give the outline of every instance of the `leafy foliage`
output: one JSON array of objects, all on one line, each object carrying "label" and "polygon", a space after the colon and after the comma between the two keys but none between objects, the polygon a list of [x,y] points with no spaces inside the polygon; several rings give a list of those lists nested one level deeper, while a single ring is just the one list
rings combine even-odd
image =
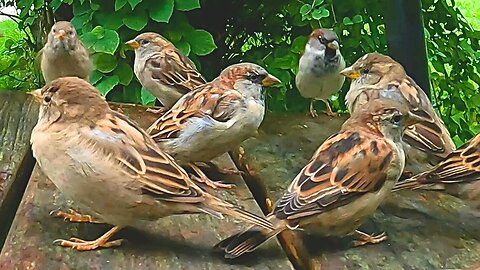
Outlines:
[{"label": "leafy foliage", "polygon": [[[114,0],[109,1],[93,0],[2,0],[0,6],[16,2],[22,21],[20,27],[29,27],[36,38],[34,44],[39,44],[43,33],[34,27],[42,19],[51,24],[51,10],[58,19],[71,19],[86,46],[92,51],[96,69],[90,80],[111,100],[149,104],[155,100],[138,82],[133,74],[133,54],[123,43],[141,32],[150,31],[159,32],[175,44],[180,50],[191,58],[207,79],[213,79],[222,68],[237,62],[248,61],[260,64],[282,80],[283,84],[281,88],[270,90],[268,96],[268,109],[278,111],[305,111],[309,101],[301,97],[295,88],[294,79],[299,59],[311,29],[319,27],[332,28],[339,34],[343,55],[349,65],[365,53],[375,51],[387,53],[383,11],[385,2],[372,0],[352,1],[316,0],[305,2],[301,0],[265,0],[260,2],[252,0]],[[452,0],[422,0],[424,21],[432,84],[432,99],[458,144],[480,131],[478,120],[480,113],[479,68],[480,32],[472,29]],[[349,86],[347,82],[340,93],[332,98],[333,106],[340,110],[345,110],[344,96]]]}]

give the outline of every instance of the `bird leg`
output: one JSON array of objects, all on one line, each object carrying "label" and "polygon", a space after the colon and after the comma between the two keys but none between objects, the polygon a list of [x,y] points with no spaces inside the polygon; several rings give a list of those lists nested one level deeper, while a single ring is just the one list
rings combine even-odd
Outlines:
[{"label": "bird leg", "polygon": [[210,161],[211,162],[206,162],[207,165],[214,169],[219,173],[221,174],[232,175],[240,175],[244,174],[244,172],[236,169],[228,168],[222,168],[217,165],[214,163]]},{"label": "bird leg", "polygon": [[214,189],[221,188],[230,189],[228,188],[232,188],[235,186],[232,184],[226,184],[216,181],[214,181],[207,177],[199,167],[193,163],[189,163],[189,165],[194,171],[198,176],[192,176],[195,180],[199,182],[204,183],[208,186]]},{"label": "bird leg", "polygon": [[378,235],[370,235],[366,233],[362,232],[358,230],[355,230],[354,235],[357,239],[352,242],[353,246],[355,247],[362,246],[368,244],[376,244],[381,242],[387,239],[385,232],[382,233]]},{"label": "bird leg", "polygon": [[310,103],[310,107],[309,114],[314,118],[318,116],[318,114],[315,109],[314,106],[314,101],[316,100],[312,99]]},{"label": "bird leg", "polygon": [[85,251],[94,250],[100,247],[107,248],[111,247],[120,246],[124,239],[120,239],[112,241],[108,241],[113,235],[122,229],[122,228],[118,226],[114,226],[113,228],[108,231],[103,235],[97,239],[92,241],[87,241],[77,238],[73,237],[68,240],[58,239],[53,242],[54,244],[58,244],[65,247],[71,247],[80,251]]},{"label": "bird leg", "polygon": [[151,108],[147,108],[147,110],[145,111],[150,112],[155,114],[159,114],[161,115],[168,111],[169,110],[165,107],[161,107],[157,109]]},{"label": "bird leg", "polygon": [[53,210],[48,214],[51,216],[59,218],[62,218],[71,222],[82,223],[103,223],[94,219],[92,216],[88,215],[84,215],[79,213],[72,209],[69,209],[69,213],[58,210]]},{"label": "bird leg", "polygon": [[338,115],[338,113],[332,111],[332,109],[329,103],[329,101],[330,100],[326,99],[324,100],[323,100],[326,106],[326,110],[325,112],[328,116],[333,117],[337,117]]}]

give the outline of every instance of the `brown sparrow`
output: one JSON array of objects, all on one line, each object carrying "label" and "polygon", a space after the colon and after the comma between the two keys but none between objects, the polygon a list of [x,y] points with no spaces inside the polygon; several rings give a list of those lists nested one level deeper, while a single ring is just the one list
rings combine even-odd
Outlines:
[{"label": "brown sparrow", "polygon": [[305,47],[305,50],[299,61],[299,69],[296,78],[296,85],[301,95],[306,98],[311,98],[310,109],[310,113],[313,117],[318,116],[313,106],[314,100],[323,100],[327,107],[326,113],[331,116],[335,115],[332,110],[328,102],[329,97],[340,90],[344,82],[345,78],[338,73],[345,68],[345,62],[340,52],[339,47],[338,38],[335,32],[327,29],[315,29],[310,35],[308,42]]},{"label": "brown sparrow", "polygon": [[93,67],[88,52],[80,40],[75,29],[71,23],[67,21],[59,21],[53,25],[48,35],[47,42],[40,52],[41,62],[41,70],[46,83],[48,83],[60,77],[75,76],[83,79],[88,80]]},{"label": "brown sparrow", "polygon": [[135,56],[134,71],[140,83],[158,99],[166,109],[170,109],[177,101],[180,97],[189,92],[194,88],[207,82],[199,72],[198,72],[193,62],[181,53],[173,44],[157,33],[147,32],[139,35],[134,39],[127,42],[126,44],[135,49]]},{"label": "brown sparrow", "polygon": [[[219,76],[212,81],[197,88],[193,91],[183,96],[176,104],[149,127],[147,131],[160,146],[165,151],[182,163],[207,162],[239,145],[248,138],[256,134],[258,128],[263,120],[265,112],[265,87],[279,84],[280,80],[271,75],[264,69],[256,64],[248,63],[242,63],[229,66],[221,72]],[[206,183],[213,187],[217,185],[201,175],[201,181]]]},{"label": "brown sparrow", "polygon": [[115,226],[95,241],[85,241],[74,238],[69,241],[63,240],[57,241],[63,246],[69,246],[81,250],[91,250],[100,247],[119,245],[119,241],[108,242],[109,238],[123,227],[135,224],[136,221],[153,220],[172,215],[194,213],[207,213],[220,218],[223,213],[263,227],[272,228],[271,224],[264,219],[248,212],[205,192],[189,179],[187,173],[167,154],[158,148],[157,144],[140,128],[125,116],[111,109],[95,88],[85,81],[74,77],[56,79],[43,88],[31,93],[42,101],[39,114],[39,120],[32,133],[31,140],[33,153],[43,173],[68,197],[91,211],[102,221]]},{"label": "brown sparrow", "polygon": [[401,137],[406,125],[417,120],[416,116],[409,113],[407,108],[400,108],[393,102],[380,100],[373,102],[363,110],[359,110],[344,123],[340,132],[327,139],[317,150],[310,161],[295,178],[267,218],[274,225],[275,229],[266,229],[254,226],[245,231],[224,240],[217,245],[225,254],[225,258],[234,258],[251,251],[270,238],[287,229],[303,229],[312,230],[326,236],[342,236],[353,234],[359,239],[353,243],[357,246],[369,243],[377,243],[387,239],[384,233],[377,236],[371,236],[356,229],[372,214],[383,200],[388,196],[404,169],[405,158],[401,143]]},{"label": "brown sparrow", "polygon": [[480,135],[477,135],[458,149],[449,154],[446,158],[433,168],[427,171],[399,183],[394,187],[394,191],[405,189],[412,189],[423,188],[439,184],[444,184],[467,183],[480,180]]},{"label": "brown sparrow", "polygon": [[413,174],[417,174],[430,169],[444,158],[456,148],[441,118],[437,114],[425,93],[406,73],[403,67],[397,62],[388,56],[377,53],[369,53],[359,59],[351,66],[343,70],[341,73],[352,80],[350,88],[346,96],[346,101],[351,114],[368,103],[376,99],[387,100],[392,100],[400,104],[404,104],[410,107],[410,111],[422,117],[426,120],[408,127],[404,135],[404,141],[403,145],[406,155],[406,172]]}]

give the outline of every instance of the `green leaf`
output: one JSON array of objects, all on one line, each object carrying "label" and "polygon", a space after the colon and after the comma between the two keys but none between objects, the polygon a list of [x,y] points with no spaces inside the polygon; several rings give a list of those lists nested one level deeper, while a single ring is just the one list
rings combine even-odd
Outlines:
[{"label": "green leaf", "polygon": [[123,17],[120,13],[124,13],[122,12],[96,12],[95,15],[96,20],[100,21],[101,20],[103,26],[108,29],[117,30],[124,24],[122,19]]},{"label": "green leaf", "polygon": [[348,17],[344,17],[343,20],[343,24],[346,26],[352,25],[354,24],[350,18]]},{"label": "green leaf", "polygon": [[293,40],[291,48],[291,51],[295,53],[300,53],[303,51],[308,40],[308,37],[306,36],[300,36],[298,37],[297,37]]},{"label": "green leaf", "polygon": [[191,48],[190,44],[186,41],[185,40],[181,40],[181,41],[175,43],[175,45],[184,55],[188,56],[190,54]]},{"label": "green leaf", "polygon": [[119,82],[120,81],[118,76],[116,75],[110,77],[109,76],[105,76],[99,83],[95,85],[98,90],[104,95],[107,95]]},{"label": "green leaf", "polygon": [[353,23],[359,23],[363,22],[363,17],[360,15],[355,15],[352,19]]},{"label": "green leaf", "polygon": [[104,75],[100,72],[96,70],[95,70],[91,73],[90,78],[90,83],[93,85],[95,85]]},{"label": "green leaf", "polygon": [[147,25],[148,21],[148,17],[146,13],[147,12],[143,10],[141,11],[136,11],[129,14],[124,18],[123,19],[124,24],[129,28],[136,31],[140,31],[141,30]]},{"label": "green leaf", "polygon": [[217,48],[213,39],[212,35],[208,32],[204,30],[197,29],[185,36],[186,41],[190,44],[192,52],[196,54],[201,56],[206,55],[213,51],[213,50]]},{"label": "green leaf", "polygon": [[141,93],[141,100],[143,105],[153,105],[156,99],[148,90],[143,87],[142,86]]},{"label": "green leaf", "polygon": [[141,0],[127,0],[130,5],[132,9],[133,11],[137,5],[141,2],[143,1]]},{"label": "green leaf", "polygon": [[174,0],[158,0],[159,3],[155,3],[149,10],[149,14],[152,19],[157,22],[165,22],[165,23],[169,22],[171,15],[172,17],[174,5]]},{"label": "green leaf", "polygon": [[61,6],[62,2],[62,0],[52,0],[49,4],[49,5],[54,12]]},{"label": "green leaf", "polygon": [[118,47],[120,39],[118,34],[115,30],[106,29],[101,26],[97,26],[90,32],[86,33],[81,37],[83,42],[87,47],[92,49],[96,52],[103,52],[109,54],[114,54],[114,53]]},{"label": "green leaf", "polygon": [[132,69],[131,66],[124,62],[120,62],[117,67],[113,73],[113,74],[118,76],[120,80],[120,84],[125,85],[125,86],[129,85],[133,78],[133,74],[134,74]]},{"label": "green leaf", "polygon": [[312,8],[311,5],[307,4],[304,4],[300,9],[300,11],[299,11],[301,15],[305,15],[310,12],[311,8]]},{"label": "green leaf", "polygon": [[113,71],[117,66],[117,59],[113,55],[102,53],[98,53],[93,55],[93,61],[95,65],[96,69],[103,73],[107,73]]},{"label": "green leaf", "polygon": [[126,5],[127,1],[128,0],[115,0],[115,11],[117,11],[124,7]]},{"label": "green leaf", "polygon": [[200,5],[199,0],[175,0],[175,7],[177,10],[184,11],[189,11],[195,9],[200,8]]}]

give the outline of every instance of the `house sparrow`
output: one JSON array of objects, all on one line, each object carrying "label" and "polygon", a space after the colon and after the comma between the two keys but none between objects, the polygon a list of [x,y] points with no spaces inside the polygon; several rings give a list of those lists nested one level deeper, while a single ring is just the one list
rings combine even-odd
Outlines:
[{"label": "house sparrow", "polygon": [[[176,104],[149,127],[147,131],[162,149],[184,164],[196,162],[207,162],[239,145],[248,138],[255,135],[264,117],[265,109],[265,96],[264,87],[275,85],[281,82],[258,65],[250,63],[242,63],[229,66],[223,70],[217,78],[212,81],[197,88],[193,91],[183,96]],[[211,182],[205,175],[200,175],[202,181],[213,187],[223,184]]]},{"label": "house sparrow", "polygon": [[423,188],[440,184],[446,184],[467,183],[480,180],[480,135],[475,136],[475,137],[458,149],[449,154],[443,161],[431,169],[399,183],[394,187],[394,191],[405,189],[412,189]]},{"label": "house sparrow", "polygon": [[160,112],[171,108],[177,101],[180,97],[189,92],[196,87],[207,82],[198,71],[192,61],[185,56],[170,42],[160,35],[156,33],[147,32],[139,35],[134,39],[127,42],[126,44],[135,49],[135,56],[134,71],[140,83],[156,97],[161,102],[164,107]]},{"label": "house sparrow", "polygon": [[248,212],[205,192],[189,179],[187,173],[167,154],[158,148],[157,144],[140,128],[125,116],[110,109],[107,103],[97,90],[87,82],[75,77],[59,78],[32,93],[42,102],[40,109],[38,122],[33,130],[31,138],[33,154],[44,174],[68,197],[91,211],[102,221],[114,225],[112,229],[95,241],[85,241],[74,238],[69,241],[65,240],[56,241],[63,246],[69,246],[81,250],[91,250],[100,247],[119,245],[119,241],[108,242],[111,236],[125,226],[134,225],[136,221],[153,220],[172,215],[194,213],[207,213],[217,217],[222,217],[222,213],[268,228],[272,228],[271,223],[262,218]]},{"label": "house sparrow", "polygon": [[59,21],[53,25],[48,35],[47,42],[40,52],[40,59],[41,70],[46,83],[48,83],[60,77],[75,76],[84,79],[88,81],[93,68],[88,52],[80,40],[75,29],[71,23],[67,21]]},{"label": "house sparrow", "polygon": [[310,109],[310,114],[314,117],[318,116],[313,106],[314,100],[323,100],[327,107],[326,113],[331,116],[335,115],[332,110],[328,102],[329,97],[340,90],[344,82],[345,78],[338,73],[345,68],[345,62],[340,52],[339,47],[338,38],[335,32],[325,29],[315,29],[310,35],[309,39],[304,52],[299,61],[299,69],[296,78],[296,85],[301,95],[306,98],[311,98]]},{"label": "house sparrow", "polygon": [[406,155],[406,168],[405,170],[407,174],[417,174],[430,169],[444,158],[456,148],[446,127],[441,119],[437,114],[425,93],[406,73],[404,69],[400,64],[389,57],[378,53],[369,53],[358,60],[351,66],[340,72],[352,80],[350,88],[346,96],[346,101],[351,114],[368,103],[376,99],[387,100],[393,100],[400,104],[404,104],[410,107],[410,111],[422,117],[426,120],[408,127],[404,135],[404,141],[403,145]]},{"label": "house sparrow", "polygon": [[357,236],[358,240],[353,242],[355,246],[382,241],[386,239],[385,233],[375,236],[371,236],[356,229],[369,217],[389,194],[404,168],[405,158],[401,143],[401,139],[404,127],[418,119],[415,115],[409,113],[407,108],[399,108],[395,103],[388,101],[375,101],[363,110],[358,111],[344,123],[340,132],[327,139],[317,150],[310,161],[295,178],[267,218],[274,225],[275,229],[266,229],[254,226],[217,244],[217,248],[223,250],[226,258],[234,258],[251,251],[270,238],[287,229],[293,230],[298,228],[316,231],[326,236],[344,236],[350,234]]}]

